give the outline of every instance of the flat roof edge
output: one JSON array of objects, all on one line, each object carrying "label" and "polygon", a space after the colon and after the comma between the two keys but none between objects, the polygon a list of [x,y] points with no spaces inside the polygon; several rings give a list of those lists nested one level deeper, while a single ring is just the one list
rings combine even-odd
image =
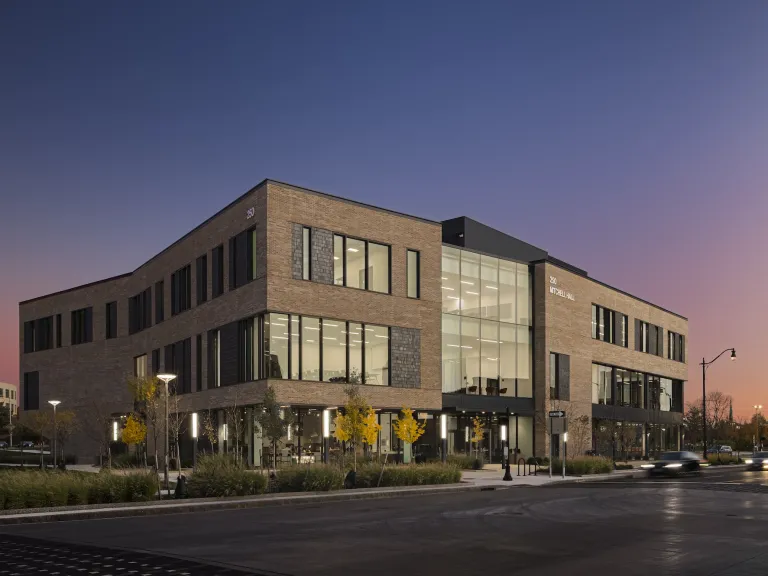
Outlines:
[{"label": "flat roof edge", "polygon": [[134,273],[130,272],[99,280],[69,288],[22,301],[18,302],[20,306],[44,299],[56,296],[70,292],[90,287],[99,284],[121,279],[132,275]]},{"label": "flat roof edge", "polygon": [[[589,276],[581,276],[584,278],[602,286],[615,291],[643,303],[651,306],[688,322],[689,318],[670,310],[618,288]],[[549,260],[545,259],[530,263],[533,265],[543,263],[552,265],[571,273],[574,273],[567,268]]]}]

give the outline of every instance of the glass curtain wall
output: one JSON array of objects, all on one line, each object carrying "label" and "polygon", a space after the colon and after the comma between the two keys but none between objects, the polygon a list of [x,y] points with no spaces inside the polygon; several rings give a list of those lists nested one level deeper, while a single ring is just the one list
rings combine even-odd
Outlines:
[{"label": "glass curtain wall", "polygon": [[484,395],[532,397],[531,294],[531,282],[529,266],[450,247],[443,247],[442,264],[442,356],[443,392]]}]

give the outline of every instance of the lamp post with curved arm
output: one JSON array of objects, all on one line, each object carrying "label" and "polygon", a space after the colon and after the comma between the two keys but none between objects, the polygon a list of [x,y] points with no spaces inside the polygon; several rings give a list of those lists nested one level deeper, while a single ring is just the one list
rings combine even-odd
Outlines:
[{"label": "lamp post with curved arm", "polygon": [[703,390],[702,405],[702,429],[704,446],[703,451],[703,457],[706,461],[707,455],[706,419],[706,368],[727,352],[732,352],[730,357],[732,361],[736,360],[736,355],[735,348],[727,348],[712,360],[708,362],[703,358],[701,363],[702,369],[702,386]]}]

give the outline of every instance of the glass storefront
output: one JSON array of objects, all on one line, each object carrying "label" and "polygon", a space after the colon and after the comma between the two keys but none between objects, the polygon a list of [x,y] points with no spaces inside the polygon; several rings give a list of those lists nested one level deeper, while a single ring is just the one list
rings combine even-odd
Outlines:
[{"label": "glass storefront", "polygon": [[496,396],[533,397],[532,368],[531,317],[532,299],[530,273],[527,265],[503,260],[449,247],[443,247],[442,274],[442,364],[443,392]]},{"label": "glass storefront", "polygon": [[675,424],[660,424],[593,419],[592,438],[592,449],[596,454],[618,460],[639,459],[645,456],[653,458],[666,451],[675,451],[680,449],[680,426]]}]

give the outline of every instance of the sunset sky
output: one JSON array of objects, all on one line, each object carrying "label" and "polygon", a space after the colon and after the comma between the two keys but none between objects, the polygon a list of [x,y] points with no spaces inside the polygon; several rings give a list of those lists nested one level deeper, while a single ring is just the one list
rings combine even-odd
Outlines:
[{"label": "sunset sky", "polygon": [[733,395],[735,415],[748,418],[753,403],[767,404],[762,327],[767,324],[768,244],[768,3],[760,1],[596,2],[501,1],[319,2],[33,2],[5,0],[0,11],[0,381],[18,383],[18,301],[132,270],[255,184],[267,177],[438,220],[464,214],[539,246],[608,283],[687,316],[690,321],[688,401],[701,396],[700,360],[736,346],[738,362],[719,361],[708,372],[708,387]]}]

